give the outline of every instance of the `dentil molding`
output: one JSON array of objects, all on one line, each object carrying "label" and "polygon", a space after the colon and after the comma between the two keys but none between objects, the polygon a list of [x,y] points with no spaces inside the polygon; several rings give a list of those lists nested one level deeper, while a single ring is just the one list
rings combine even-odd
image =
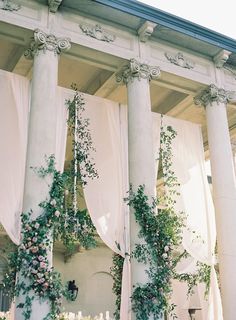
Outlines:
[{"label": "dentil molding", "polygon": [[195,67],[195,63],[194,62],[190,60],[185,58],[183,53],[182,52],[178,52],[176,55],[172,55],[166,52],[165,55],[165,56],[167,59],[169,61],[174,64],[179,66],[183,68],[192,69]]},{"label": "dentil molding", "polygon": [[134,78],[138,78],[139,80],[144,79],[150,80],[159,78],[160,74],[160,68],[156,66],[149,66],[148,64],[142,63],[138,61],[135,59],[131,59],[128,65],[123,68],[123,70],[116,75],[116,80],[118,83],[122,83],[126,84],[130,81],[134,81]]},{"label": "dentil molding", "polygon": [[2,0],[0,3],[0,9],[8,11],[18,11],[21,7],[21,6],[17,1],[9,0]]},{"label": "dentil molding", "polygon": [[198,94],[194,99],[194,103],[197,105],[207,107],[208,105],[212,105],[213,102],[216,102],[218,104],[223,103],[225,104],[234,99],[233,98],[234,93],[230,91],[226,91],[226,90],[222,88],[218,88],[216,85],[212,84]]},{"label": "dentil molding", "polygon": [[98,24],[94,25],[96,26],[91,26],[84,24],[79,24],[80,28],[85,35],[86,33],[86,35],[101,41],[110,42],[114,42],[115,38],[115,35],[111,34],[106,31]]},{"label": "dentil molding", "polygon": [[37,28],[34,32],[34,37],[31,43],[30,42],[30,47],[24,52],[24,56],[29,59],[31,59],[41,51],[45,52],[44,53],[48,50],[49,51],[53,51],[55,55],[59,54],[63,51],[65,51],[69,50],[71,46],[69,38],[58,38],[54,35],[50,34],[48,35],[44,32],[38,29]]}]

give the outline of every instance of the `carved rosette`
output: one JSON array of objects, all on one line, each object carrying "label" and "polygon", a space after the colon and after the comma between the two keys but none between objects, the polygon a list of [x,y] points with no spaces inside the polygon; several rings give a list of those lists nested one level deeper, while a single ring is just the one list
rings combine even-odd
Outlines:
[{"label": "carved rosette", "polygon": [[136,78],[140,80],[142,79],[146,79],[149,81],[153,79],[156,79],[160,77],[160,68],[155,66],[151,66],[139,62],[135,59],[131,59],[129,63],[129,65],[125,66],[123,70],[119,73],[116,76],[116,80],[118,83],[122,83],[126,84],[130,81],[133,81],[135,77]]},{"label": "carved rosette", "polygon": [[207,88],[205,89],[199,94],[194,98],[194,102],[196,105],[200,105],[206,107],[209,105],[212,105],[213,102],[216,102],[217,104],[222,103],[226,104],[227,103],[232,99],[232,92],[224,90],[223,88],[219,88],[215,86],[217,85],[212,84]]},{"label": "carved rosette", "polygon": [[71,46],[69,38],[58,38],[55,36],[51,34],[48,35],[42,31],[38,29],[36,29],[34,33],[34,38],[30,44],[30,48],[25,51],[24,56],[29,59],[31,59],[41,51],[45,52],[44,53],[48,50],[49,51],[53,51],[55,55],[59,54],[63,51],[65,51],[69,50]]}]

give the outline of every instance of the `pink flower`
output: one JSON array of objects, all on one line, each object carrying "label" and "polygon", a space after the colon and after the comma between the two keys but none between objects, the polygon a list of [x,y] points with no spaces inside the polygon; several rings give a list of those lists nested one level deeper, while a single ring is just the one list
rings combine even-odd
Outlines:
[{"label": "pink flower", "polygon": [[46,288],[50,285],[49,284],[48,282],[44,282],[43,286]]},{"label": "pink flower", "polygon": [[35,244],[36,243],[38,239],[36,238],[38,237],[33,237],[32,240]]},{"label": "pink flower", "polygon": [[31,247],[30,249],[32,253],[37,253],[38,251],[38,247],[34,246],[35,247]]},{"label": "pink flower", "polygon": [[35,227],[37,230],[40,226],[39,223],[35,223]]},{"label": "pink flower", "polygon": [[32,269],[31,272],[31,273],[36,274],[37,274],[37,270],[36,269]]},{"label": "pink flower", "polygon": [[38,258],[39,261],[43,261],[44,259],[44,257],[40,255]]},{"label": "pink flower", "polygon": [[56,210],[54,214],[55,214],[56,217],[59,217],[60,215],[60,211]]},{"label": "pink flower", "polygon": [[45,266],[47,266],[45,262],[40,262],[40,267],[44,269],[47,267]]}]

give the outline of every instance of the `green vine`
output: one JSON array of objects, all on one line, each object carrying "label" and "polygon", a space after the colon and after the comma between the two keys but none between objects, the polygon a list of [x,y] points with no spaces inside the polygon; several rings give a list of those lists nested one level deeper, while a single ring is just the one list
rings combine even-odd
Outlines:
[{"label": "green vine", "polygon": [[[55,169],[55,158],[53,154],[46,159],[46,167],[32,168],[37,175],[44,179],[49,176],[52,180],[48,199],[39,203],[39,207],[44,211],[35,219],[32,218],[32,211],[21,214],[22,227],[21,236],[21,243],[17,250],[10,254],[9,260],[8,271],[5,276],[4,285],[10,292],[12,298],[21,296],[21,301],[17,307],[22,309],[22,314],[25,320],[30,319],[32,311],[32,302],[36,297],[41,301],[50,301],[50,312],[43,320],[55,319],[60,312],[61,300],[64,295],[68,299],[68,289],[62,284],[60,274],[55,271],[51,265],[49,254],[52,250],[53,240],[58,239],[63,242],[66,247],[70,249],[78,243],[87,249],[96,246],[95,233],[95,229],[87,210],[79,210],[75,204],[77,198],[78,186],[87,184],[87,178],[97,178],[97,173],[95,167],[89,156],[89,152],[93,149],[90,133],[88,129],[89,123],[88,119],[83,119],[84,103],[83,99],[76,90],[73,100],[66,102],[69,112],[68,127],[71,132],[75,129],[72,138],[72,149],[74,156],[68,169],[61,173]],[[76,112],[72,112],[76,107]]]},{"label": "green vine", "polygon": [[211,266],[199,262],[198,261],[196,265],[198,270],[194,273],[189,273],[175,274],[175,279],[177,279],[182,282],[186,282],[188,285],[188,290],[187,294],[190,295],[194,294],[196,286],[200,283],[204,283],[205,285],[205,297],[206,299],[209,293],[210,286]]},{"label": "green vine", "polygon": [[[205,282],[209,289],[210,270],[209,266],[198,263],[199,269],[194,275],[184,274],[178,275],[175,269],[177,264],[188,255],[185,250],[182,254],[178,254],[182,241],[182,231],[185,225],[185,215],[181,212],[176,213],[174,208],[179,192],[178,193],[179,184],[172,168],[172,141],[176,136],[176,132],[169,126],[165,127],[161,126],[160,143],[160,161],[163,177],[163,182],[166,192],[156,200],[148,198],[145,194],[145,186],[139,186],[136,192],[130,186],[129,195],[127,201],[129,206],[133,208],[136,221],[140,225],[139,237],[145,241],[136,245],[131,257],[148,266],[146,272],[148,276],[148,282],[144,284],[136,284],[131,298],[132,304],[132,310],[135,312],[137,320],[147,320],[151,317],[154,319],[159,319],[167,313],[173,319],[177,318],[174,311],[175,305],[169,303],[172,290],[171,280],[176,278],[182,281],[187,281],[189,288],[189,293],[193,293],[193,287],[200,282]],[[157,214],[157,205],[162,204],[159,209]]]},{"label": "green vine", "polygon": [[113,278],[113,286],[112,290],[115,295],[116,295],[116,299],[115,306],[116,304],[116,309],[113,315],[115,320],[119,320],[120,318],[121,297],[122,281],[122,275],[124,259],[121,255],[114,253],[112,261],[113,263],[111,268],[110,271]]}]

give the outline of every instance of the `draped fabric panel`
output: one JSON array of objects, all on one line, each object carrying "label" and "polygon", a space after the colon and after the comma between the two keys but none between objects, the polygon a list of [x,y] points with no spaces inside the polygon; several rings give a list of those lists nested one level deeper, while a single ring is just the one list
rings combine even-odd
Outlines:
[{"label": "draped fabric panel", "polygon": [[[125,256],[125,252],[129,252],[127,234],[124,230],[128,230],[128,209],[125,205],[123,200],[128,189],[127,122],[126,107],[101,98],[84,95],[86,106],[85,116],[90,119],[90,127],[93,143],[96,149],[93,155],[100,178],[89,182],[84,191],[87,206],[98,233],[103,241],[115,252]],[[215,221],[213,204],[205,172],[203,147],[201,135],[200,126],[187,122],[164,116],[162,120],[164,126],[172,126],[177,132],[177,136],[173,143],[173,162],[174,170],[181,185],[181,195],[176,205],[176,210],[183,211],[187,213],[187,227],[184,233],[183,246],[191,256],[179,268],[179,272],[193,272],[196,268],[196,260],[213,266],[214,262],[215,232]],[[199,296],[203,320],[222,320],[221,305],[218,286],[216,280],[214,268],[212,267],[211,287],[208,305],[203,298],[203,290],[199,288]],[[130,310],[128,303],[130,294],[129,287],[129,264],[126,256],[124,267],[122,290],[121,320],[126,320]],[[153,132],[155,157],[158,165],[158,152],[160,144],[160,130],[161,116],[153,113]],[[183,300],[183,304],[186,309],[192,303],[187,299]],[[218,309],[213,309],[218,305]],[[196,300],[193,296],[192,300]]]},{"label": "draped fabric panel", "polygon": [[10,73],[4,71],[0,71],[0,90],[1,94],[0,111],[0,164],[1,162],[0,171],[0,221],[9,236],[14,243],[19,244],[20,238],[20,216],[22,207],[24,184],[25,162],[27,138],[27,124],[29,105],[29,82],[26,78]]},{"label": "draped fabric panel", "polygon": [[[125,257],[122,292],[121,320],[127,320],[127,316],[130,312],[129,299],[130,295],[129,274],[129,260],[126,254],[130,252],[128,247],[129,239],[129,210],[123,200],[127,195],[128,187],[128,165],[127,112],[126,107],[110,101],[85,94],[85,115],[90,121],[90,128],[93,144],[96,150],[92,155],[100,178],[89,181],[84,191],[87,206],[96,229],[104,243],[114,251]],[[187,227],[184,233],[183,246],[192,257],[180,266],[180,271],[193,271],[198,260],[212,266],[211,287],[208,307],[203,307],[209,311],[208,317],[204,311],[203,319],[213,320],[222,320],[222,313],[218,286],[213,266],[214,262],[214,251],[216,234],[215,229],[214,210],[204,167],[204,155],[200,127],[191,123],[164,116],[162,121],[164,125],[171,125],[177,132],[177,136],[173,143],[173,162],[174,170],[181,185],[181,196],[177,202],[176,209],[187,213]],[[1,139],[1,148],[0,161],[4,164],[0,169],[1,182],[0,187],[0,220],[10,237],[15,243],[19,243],[19,219],[22,203],[27,131],[27,119],[29,102],[29,82],[24,78],[4,72],[0,72],[1,96],[5,97],[1,101],[0,134],[7,139]],[[65,99],[72,98],[73,94],[72,90],[58,88],[57,111],[57,123],[56,160],[59,169],[63,169],[66,141],[66,116]],[[160,144],[160,115],[153,114],[153,132],[155,156],[158,165],[158,152]],[[202,307],[205,302],[201,302]]]},{"label": "draped fabric panel", "polygon": [[[22,210],[24,186],[25,166],[27,143],[27,137],[28,119],[30,100],[30,85],[29,80],[21,76],[0,70],[0,91],[1,95],[0,110],[0,146],[1,150],[0,155],[0,161],[1,165],[0,170],[0,222],[13,242],[18,245],[20,241],[20,217]],[[56,124],[55,156],[57,169],[62,171],[64,166],[67,127],[66,122],[67,111],[65,106],[65,102],[60,89],[58,89],[57,101]]]},{"label": "draped fabric panel", "polygon": [[210,289],[207,308],[203,296],[204,296],[202,288],[197,289],[201,292],[200,299],[200,303],[202,311],[202,320],[223,320],[220,295],[215,271],[214,267],[215,259],[214,253],[216,241],[216,234],[215,215],[213,203],[209,185],[207,179],[204,156],[203,144],[201,130],[200,126],[189,122],[164,116],[163,121],[164,127],[171,126],[178,133],[172,144],[173,160],[173,169],[180,184],[180,195],[177,199],[176,210],[183,211],[186,215],[186,226],[183,236],[183,247],[191,256],[188,260],[179,265],[179,272],[193,272],[197,261],[204,263],[211,266],[211,274]]}]

